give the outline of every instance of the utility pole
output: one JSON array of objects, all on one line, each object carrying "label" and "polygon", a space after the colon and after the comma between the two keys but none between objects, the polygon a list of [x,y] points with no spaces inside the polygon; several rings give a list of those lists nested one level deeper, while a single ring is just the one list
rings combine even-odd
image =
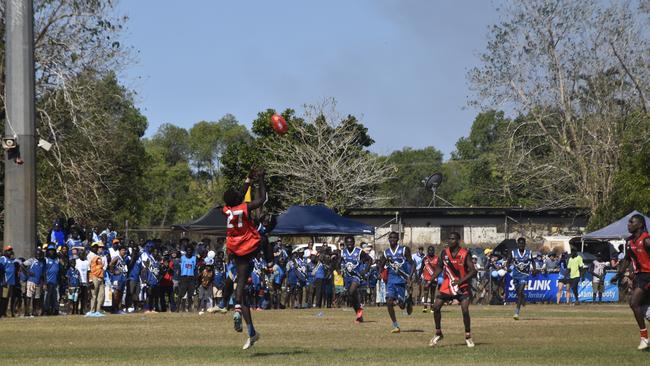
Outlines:
[{"label": "utility pole", "polygon": [[33,6],[32,0],[6,0],[6,44],[6,90],[6,104],[5,137],[15,138],[23,164],[18,164],[5,153],[4,244],[14,246],[15,257],[32,257],[36,243],[36,156],[35,111],[34,61]]}]

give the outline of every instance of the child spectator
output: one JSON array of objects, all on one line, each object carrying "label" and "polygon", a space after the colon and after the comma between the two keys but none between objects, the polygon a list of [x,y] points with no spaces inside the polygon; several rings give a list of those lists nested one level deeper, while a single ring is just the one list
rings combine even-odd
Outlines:
[{"label": "child spectator", "polygon": [[207,311],[207,309],[212,307],[212,302],[213,284],[214,276],[213,259],[209,258],[206,258],[205,263],[201,271],[200,277],[199,296],[199,307],[198,305],[199,315],[205,314],[203,313]]},{"label": "child spectator", "polygon": [[79,313],[79,296],[80,278],[80,274],[76,267],[76,259],[72,259],[70,262],[70,265],[66,273],[67,281],[68,298],[70,306],[69,307],[69,312],[74,315]]}]

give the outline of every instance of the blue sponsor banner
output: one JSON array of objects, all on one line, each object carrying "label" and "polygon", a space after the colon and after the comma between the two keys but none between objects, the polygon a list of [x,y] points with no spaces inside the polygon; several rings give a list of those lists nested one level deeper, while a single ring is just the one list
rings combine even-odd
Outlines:
[{"label": "blue sponsor banner", "polygon": [[[527,302],[537,302],[550,301],[555,302],[557,298],[558,284],[558,280],[559,274],[555,273],[549,274],[539,274],[529,276],[527,289],[524,291]],[[618,285],[609,283],[616,273],[606,273],[604,281],[604,288],[602,302],[617,302],[619,298]],[[579,298],[581,302],[592,302],[592,278],[591,274],[587,273],[583,281],[579,282]],[[517,297],[515,287],[509,273],[506,277],[506,301],[511,302],[515,302]],[[565,291],[563,288],[561,301],[565,303]],[[574,301],[572,293],[572,301]]]}]

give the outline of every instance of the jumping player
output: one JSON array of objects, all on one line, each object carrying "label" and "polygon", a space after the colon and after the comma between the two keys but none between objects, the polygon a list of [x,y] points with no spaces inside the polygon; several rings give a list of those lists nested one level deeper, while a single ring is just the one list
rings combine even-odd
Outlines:
[{"label": "jumping player", "polygon": [[435,254],[435,249],[432,245],[427,248],[427,255],[424,257],[420,275],[422,282],[423,296],[422,301],[424,305],[423,310],[424,314],[428,311],[428,307],[430,307],[432,312],[432,303],[435,298],[435,294],[437,285],[437,277],[434,277],[438,263],[438,258]]},{"label": "jumping player", "polygon": [[634,281],[634,287],[630,299],[630,305],[640,330],[640,343],[637,349],[642,350],[647,349],[649,345],[648,336],[648,331],[645,324],[643,304],[644,300],[650,295],[650,238],[644,216],[635,213],[630,219],[628,223],[628,230],[632,235],[627,239],[625,257],[616,275],[610,281],[615,284],[631,263],[635,272]]},{"label": "jumping player", "polygon": [[465,340],[468,347],[474,347],[474,343],[471,336],[469,305],[471,296],[470,281],[476,274],[476,270],[468,250],[460,247],[460,234],[453,232],[449,235],[449,246],[440,255],[434,278],[437,278],[440,273],[444,271],[443,282],[433,306],[435,326],[435,335],[430,341],[429,346],[434,347],[439,344],[443,337],[441,326],[441,309],[444,303],[448,301],[456,300],[460,301],[465,329]]},{"label": "jumping player", "polygon": [[348,299],[356,313],[356,318],[355,322],[359,323],[363,322],[363,309],[360,303],[359,293],[358,289],[365,280],[371,259],[369,255],[363,251],[360,247],[355,246],[355,240],[353,236],[346,236],[344,242],[346,247],[342,250],[340,264],[340,269],[344,277],[344,286],[347,293]]},{"label": "jumping player", "polygon": [[526,248],[526,238],[520,237],[517,241],[518,248],[512,251],[508,259],[508,263],[506,267],[509,268],[512,264],[511,278],[516,290],[517,296],[517,301],[513,320],[519,320],[521,306],[525,304],[525,297],[524,290],[526,289],[528,279],[531,273],[531,267],[534,274],[536,270],[535,264],[533,260],[531,251]]},{"label": "jumping player", "polygon": [[398,232],[391,232],[388,237],[390,247],[385,250],[383,255],[379,262],[378,267],[380,273],[387,267],[388,275],[386,289],[386,299],[388,312],[392,322],[392,328],[391,333],[400,333],[400,328],[396,318],[394,307],[396,303],[403,310],[406,306],[409,316],[412,312],[412,303],[407,301],[406,292],[407,283],[413,266],[411,253],[409,248],[398,244],[399,236]]},{"label": "jumping player", "polygon": [[[260,247],[261,237],[251,220],[250,215],[251,211],[262,207],[266,199],[266,190],[264,182],[264,171],[257,172],[253,170],[247,179],[242,192],[232,189],[227,190],[223,196],[225,204],[221,212],[227,217],[226,247],[233,257],[236,269],[236,276],[235,280],[237,284],[235,295],[236,302],[234,318],[236,331],[242,332],[241,317],[243,316],[248,328],[248,338],[242,349],[246,350],[251,347],[260,339],[260,335],[254,327],[248,302],[244,294],[247,282],[253,270],[253,261]],[[244,194],[252,180],[259,184],[257,195],[250,203],[244,203]],[[233,284],[230,280],[224,290],[224,299],[229,299],[233,290]]]}]

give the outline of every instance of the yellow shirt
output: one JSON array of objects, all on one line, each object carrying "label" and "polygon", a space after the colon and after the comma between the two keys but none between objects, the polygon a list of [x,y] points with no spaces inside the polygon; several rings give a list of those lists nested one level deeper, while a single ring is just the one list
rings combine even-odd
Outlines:
[{"label": "yellow shirt", "polygon": [[580,270],[583,266],[583,260],[581,256],[578,255],[574,258],[570,258],[567,264],[567,267],[570,271],[570,277],[571,279],[580,277]]}]

